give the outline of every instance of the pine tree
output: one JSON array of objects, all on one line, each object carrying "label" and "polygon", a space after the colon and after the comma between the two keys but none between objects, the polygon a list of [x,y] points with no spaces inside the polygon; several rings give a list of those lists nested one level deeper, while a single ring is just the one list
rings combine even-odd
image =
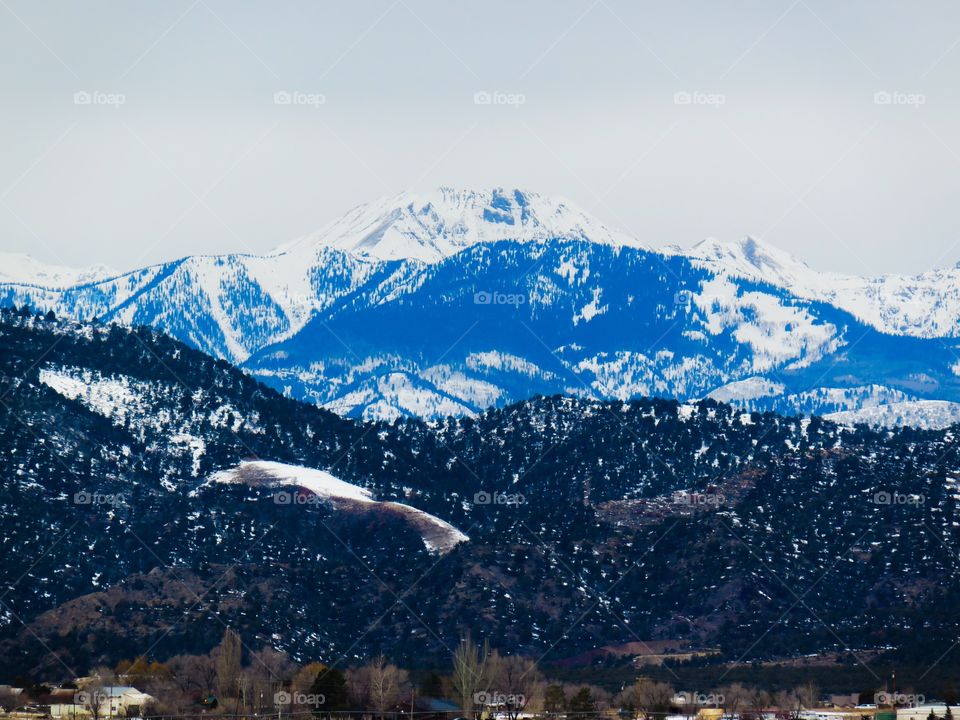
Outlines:
[{"label": "pine tree", "polygon": [[544,695],[544,710],[548,713],[562,713],[566,708],[566,700],[562,686],[553,684],[546,687]]},{"label": "pine tree", "polygon": [[596,711],[596,704],[591,691],[589,687],[584,686],[572,697],[569,704],[570,716],[574,718],[583,718],[585,720],[593,715]]},{"label": "pine tree", "polygon": [[221,643],[214,652],[216,667],[218,689],[221,698],[236,697],[239,692],[239,684],[241,669],[242,643],[239,635],[229,627],[225,632]]},{"label": "pine tree", "polygon": [[316,706],[315,714],[322,714],[349,709],[349,700],[346,681],[343,672],[336,668],[324,666],[318,673],[310,689],[310,694],[323,696],[323,703]]}]

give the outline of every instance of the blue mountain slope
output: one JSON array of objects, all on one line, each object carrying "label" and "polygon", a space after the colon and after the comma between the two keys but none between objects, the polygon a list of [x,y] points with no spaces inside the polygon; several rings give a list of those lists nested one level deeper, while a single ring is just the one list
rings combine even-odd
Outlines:
[{"label": "blue mountain slope", "polygon": [[[953,355],[941,340],[886,336],[830,305],[799,300],[778,288],[749,281],[718,280],[711,272],[695,267],[685,258],[581,242],[559,241],[541,246],[507,242],[472,247],[440,263],[421,267],[404,288],[368,288],[314,318],[296,335],[251,355],[243,367],[282,390],[358,415],[389,416],[388,408],[430,416],[454,399],[470,410],[491,404],[502,405],[534,394],[563,392],[600,397],[664,395],[686,399],[699,397],[730,381],[761,375],[784,385],[786,395],[822,386],[851,387],[875,382],[922,397],[957,398],[957,378],[949,370]],[[400,393],[386,405],[381,384],[386,377]],[[493,402],[479,402],[485,388],[494,396]]]}]

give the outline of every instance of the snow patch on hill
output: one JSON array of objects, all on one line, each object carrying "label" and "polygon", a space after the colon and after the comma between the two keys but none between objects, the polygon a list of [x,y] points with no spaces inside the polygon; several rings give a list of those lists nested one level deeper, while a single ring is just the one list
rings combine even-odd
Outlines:
[{"label": "snow patch on hill", "polygon": [[[121,374],[104,375],[97,371],[82,368],[47,366],[39,371],[39,381],[67,399],[80,403],[89,410],[109,419],[115,426],[166,433],[172,450],[191,456],[193,476],[199,476],[202,459],[206,452],[206,444],[197,434],[207,430],[228,429],[234,433],[245,431],[259,434],[264,432],[257,416],[245,416],[230,403],[222,403],[209,412],[199,413],[192,409],[181,412],[176,410],[183,398],[183,388],[178,385],[144,380]],[[191,404],[200,405],[213,391],[197,390],[190,396]]]},{"label": "snow patch on hill", "polygon": [[92,372],[76,369],[72,371],[45,369],[40,369],[39,378],[41,382],[63,396],[71,400],[79,400],[91,410],[108,418],[116,418],[122,422],[130,410],[140,404],[144,404],[131,387],[132,383],[127,378],[105,378],[97,376]]},{"label": "snow patch on hill", "polygon": [[903,426],[910,426],[929,429],[943,429],[960,422],[960,403],[936,400],[917,400],[882,405],[850,411],[843,411],[824,415],[826,419],[845,425],[864,423],[872,426],[889,428]]},{"label": "snow patch on hill", "polygon": [[268,483],[275,486],[288,486],[301,487],[310,491],[320,498],[335,500],[348,500],[365,503],[374,503],[372,494],[369,490],[343,481],[324,471],[305,467],[267,461],[245,461],[234,468],[216,473],[209,478],[214,482],[223,483],[244,483],[251,484]]},{"label": "snow patch on hill", "polygon": [[743,380],[731,382],[712,391],[707,395],[712,399],[722,402],[730,403],[735,401],[752,400],[759,398],[777,396],[783,394],[785,390],[785,385],[760,377],[751,377]]},{"label": "snow patch on hill", "polygon": [[357,508],[399,515],[419,532],[427,549],[432,552],[446,553],[460,543],[469,541],[469,537],[450,524],[430,514],[403,503],[375,501],[370,490],[346,482],[322,470],[276,462],[256,460],[242,462],[236,467],[216,473],[209,478],[212,483],[240,483],[257,486],[302,488],[327,501],[335,508],[346,509]]},{"label": "snow patch on hill", "polygon": [[755,372],[764,372],[786,362],[792,362],[788,369],[802,368],[835,350],[842,344],[837,328],[830,323],[819,321],[805,308],[790,305],[773,295],[760,292],[744,292],[726,276],[719,275],[702,284],[699,292],[691,295],[692,302],[705,318],[706,331],[715,336],[729,329],[737,341],[750,346],[753,352],[752,367]]}]

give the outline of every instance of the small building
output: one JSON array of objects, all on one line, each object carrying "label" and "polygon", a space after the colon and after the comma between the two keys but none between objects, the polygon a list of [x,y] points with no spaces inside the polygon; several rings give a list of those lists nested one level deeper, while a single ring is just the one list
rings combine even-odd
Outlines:
[{"label": "small building", "polygon": [[135,718],[141,716],[146,706],[155,702],[156,699],[132,686],[114,686],[104,688],[104,698],[100,710],[100,717],[120,717]]},{"label": "small building", "polygon": [[[141,717],[146,707],[157,701],[152,696],[132,686],[107,686],[95,688],[88,684],[86,689],[75,693],[71,702],[51,703],[50,708],[50,717],[66,720],[88,718],[95,715],[102,720],[113,718],[134,718]],[[97,703],[97,713],[93,712],[91,707],[94,701]]]},{"label": "small building", "polygon": [[82,705],[72,702],[68,703],[50,703],[50,715],[54,718],[83,718],[91,716],[90,710]]}]

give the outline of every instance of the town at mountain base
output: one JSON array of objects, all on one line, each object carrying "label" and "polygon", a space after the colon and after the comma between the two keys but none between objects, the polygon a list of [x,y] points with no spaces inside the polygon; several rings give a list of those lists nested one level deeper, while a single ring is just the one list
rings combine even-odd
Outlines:
[{"label": "town at mountain base", "polygon": [[954,685],[937,674],[929,676],[921,687],[938,688],[936,697],[912,689],[912,679],[892,674],[852,683],[849,669],[816,660],[793,668],[793,684],[785,684],[755,665],[748,683],[741,682],[736,667],[728,665],[720,681],[702,685],[684,666],[672,670],[668,681],[649,676],[643,667],[604,665],[602,672],[578,666],[574,671],[539,665],[533,657],[503,653],[466,636],[430,667],[400,667],[381,654],[353,664],[298,661],[269,647],[251,649],[240,634],[227,628],[219,644],[206,654],[180,654],[164,662],[135,658],[93,668],[87,676],[75,677],[67,667],[38,680],[21,675],[14,685],[0,685],[0,713],[18,720],[129,718],[248,717],[348,717],[360,715],[397,718],[408,714],[438,720],[538,717],[589,720],[599,717],[667,717],[703,720],[753,720],[766,717],[805,720],[952,720],[958,696]]}]

